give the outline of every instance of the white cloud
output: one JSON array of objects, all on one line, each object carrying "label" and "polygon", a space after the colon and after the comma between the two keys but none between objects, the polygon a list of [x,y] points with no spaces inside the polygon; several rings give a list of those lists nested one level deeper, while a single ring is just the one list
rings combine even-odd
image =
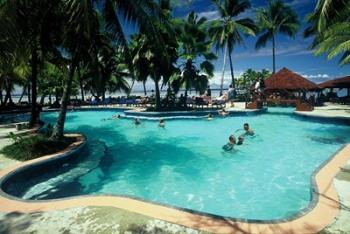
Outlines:
[{"label": "white cloud", "polygon": [[[214,77],[210,79],[210,84],[216,86],[220,86],[222,77],[222,71],[215,71],[214,73]],[[226,86],[230,85],[232,80],[231,75],[231,74],[230,70],[226,70],[224,76],[224,86]],[[240,70],[236,70],[235,72],[234,70],[234,77],[236,78],[240,77],[243,73],[245,71]]]},{"label": "white cloud", "polygon": [[294,0],[289,3],[288,4],[289,6],[296,7],[301,7],[306,5],[310,3],[306,0]]},{"label": "white cloud", "polygon": [[309,79],[320,78],[329,78],[331,77],[327,74],[315,74],[311,75],[301,75],[304,77]]},{"label": "white cloud", "polygon": [[332,79],[330,75],[326,74],[311,74],[307,75],[309,74],[298,73],[302,76],[316,83],[321,83],[326,81]]},{"label": "white cloud", "polygon": [[[288,56],[292,56],[308,54],[312,54],[312,51],[308,50],[303,45],[299,44],[301,45],[292,45],[294,46],[283,45],[276,49],[276,55]],[[255,51],[248,51],[239,53],[235,53],[234,56],[236,58],[250,58],[259,57],[272,56],[272,48],[268,47],[267,48],[263,48],[259,50]]]},{"label": "white cloud", "polygon": [[213,10],[211,11],[207,11],[198,13],[198,17],[201,18],[199,17],[204,17],[209,21],[215,20],[219,18],[220,16],[217,10]]}]

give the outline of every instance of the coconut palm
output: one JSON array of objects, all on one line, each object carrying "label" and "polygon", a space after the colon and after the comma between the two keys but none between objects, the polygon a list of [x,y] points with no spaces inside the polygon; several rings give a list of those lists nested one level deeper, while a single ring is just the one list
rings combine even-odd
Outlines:
[{"label": "coconut palm", "polygon": [[36,101],[37,97],[37,82],[39,70],[44,57],[50,52],[57,50],[54,45],[57,44],[53,41],[58,38],[59,38],[57,32],[61,32],[57,28],[61,28],[59,18],[61,1],[37,0],[30,1],[20,0],[2,1],[1,28],[1,32],[6,35],[10,46],[15,50],[17,50],[25,48],[28,53],[28,59],[31,69],[30,81],[31,83],[31,96],[32,103],[30,125],[32,126],[37,123],[39,119],[39,115]]},{"label": "coconut palm", "polygon": [[307,16],[307,21],[309,25],[304,32],[304,37],[314,37],[314,39],[310,49],[316,49],[316,56],[324,53],[328,53],[328,59],[331,59],[337,55],[342,54],[340,61],[341,64],[349,63],[350,59],[350,49],[349,45],[350,41],[349,29],[350,17],[350,1],[348,0],[337,1],[331,0],[319,0],[316,6],[315,11]]},{"label": "coconut palm", "polygon": [[193,88],[201,92],[206,89],[209,80],[213,75],[214,67],[211,61],[217,58],[211,51],[212,42],[208,40],[207,23],[206,18],[203,17],[199,18],[194,12],[190,12],[187,18],[180,21],[177,26],[179,31],[178,38],[180,47],[179,50],[179,56],[184,62],[180,66],[181,71],[180,82],[185,88],[185,95],[187,98],[187,91],[192,88]]},{"label": "coconut palm", "polygon": [[170,4],[170,0],[160,0],[158,7],[158,12],[150,17],[152,20],[152,24],[156,33],[157,41],[161,41],[161,44],[155,43],[154,35],[149,35],[147,28],[141,27],[140,29],[140,33],[132,36],[131,49],[133,57],[133,67],[138,81],[142,81],[144,84],[149,76],[154,81],[155,87],[155,97],[156,109],[161,109],[160,90],[160,82],[163,81],[163,85],[168,82],[172,74],[176,70],[175,65],[178,58],[177,51],[177,43],[174,31],[172,25],[172,20]]},{"label": "coconut palm", "polygon": [[286,35],[290,37],[294,37],[298,31],[300,24],[297,13],[289,6],[285,4],[282,0],[269,0],[267,8],[259,8],[257,11],[257,23],[260,31],[260,35],[256,43],[256,50],[266,46],[267,42],[271,40],[272,42],[273,66],[273,74],[276,70],[275,50],[276,52],[276,36],[280,33]]},{"label": "coconut palm", "polygon": [[229,58],[231,74],[232,81],[232,85],[235,85],[235,81],[232,60],[232,54],[235,44],[243,44],[242,34],[248,35],[255,36],[256,27],[252,19],[248,18],[240,18],[240,16],[250,9],[251,5],[249,0],[212,0],[216,7],[220,17],[219,19],[213,21],[209,32],[212,38],[215,42],[217,51],[220,49],[224,49],[224,57],[220,90],[221,95],[222,93],[227,54]]},{"label": "coconut palm", "polygon": [[331,59],[338,55],[342,54],[340,60],[340,64],[343,65],[350,63],[350,22],[343,22],[341,23],[337,23],[330,26],[327,29],[323,34],[322,39],[316,46],[315,54],[318,55],[325,53],[328,54],[326,58]]},{"label": "coconut palm", "polygon": [[[103,0],[102,19],[99,15],[99,8],[94,7],[95,1],[91,0],[78,1],[78,0],[71,1],[64,1],[64,11],[67,19],[65,23],[63,46],[67,53],[70,61],[69,70],[61,102],[61,107],[58,119],[52,135],[52,139],[63,139],[63,134],[67,108],[71,91],[73,79],[78,65],[81,61],[88,60],[83,63],[91,64],[89,69],[93,74],[100,75],[98,63],[98,45],[101,39],[101,30],[105,31],[112,39],[116,45],[126,46],[126,41],[121,24],[121,19],[128,22],[138,22],[141,27],[152,29],[152,25],[148,19],[148,14],[152,11],[154,3],[149,0],[133,0],[129,1],[117,0]],[[105,26],[102,30],[101,26]]]}]

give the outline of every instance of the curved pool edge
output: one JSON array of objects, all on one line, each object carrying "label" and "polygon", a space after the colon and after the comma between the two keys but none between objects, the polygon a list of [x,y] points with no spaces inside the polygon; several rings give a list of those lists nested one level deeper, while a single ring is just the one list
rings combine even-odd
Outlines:
[{"label": "curved pool edge", "polygon": [[307,119],[314,120],[319,120],[329,122],[335,122],[339,123],[350,124],[350,116],[332,115],[326,115],[318,113],[309,112],[297,111],[293,111],[294,115],[300,117]]},{"label": "curved pool edge", "polygon": [[[46,200],[34,201],[17,198],[5,193],[0,187],[0,211],[7,212],[17,212],[28,213],[58,210],[76,207],[95,206],[108,206],[121,209],[184,226],[205,231],[219,233],[245,232],[248,233],[314,233],[323,229],[332,222],[337,215],[340,209],[338,194],[333,183],[333,179],[350,158],[350,144],[345,146],[316,169],[311,177],[312,195],[312,199],[308,207],[302,210],[296,215],[286,219],[275,220],[267,221],[238,219],[209,214],[191,210],[174,207],[131,197],[110,195],[85,195],[52,200]],[[65,150],[58,153],[18,164],[0,171],[0,186],[4,180],[8,179],[17,172],[34,165],[50,161],[64,157],[68,157],[82,148],[86,143],[85,136],[74,134],[79,137],[79,141],[72,144]]]}]

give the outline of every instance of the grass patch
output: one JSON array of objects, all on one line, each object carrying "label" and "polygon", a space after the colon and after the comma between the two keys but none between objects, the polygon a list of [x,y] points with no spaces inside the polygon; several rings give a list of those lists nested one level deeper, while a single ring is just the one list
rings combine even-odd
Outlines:
[{"label": "grass patch", "polygon": [[9,158],[21,161],[31,160],[37,158],[64,150],[66,148],[72,143],[76,141],[76,137],[69,137],[65,138],[61,141],[55,141],[48,138],[47,136],[40,134],[24,137],[19,137],[12,134],[10,138],[14,139],[14,143],[10,145],[4,147],[0,152]]}]

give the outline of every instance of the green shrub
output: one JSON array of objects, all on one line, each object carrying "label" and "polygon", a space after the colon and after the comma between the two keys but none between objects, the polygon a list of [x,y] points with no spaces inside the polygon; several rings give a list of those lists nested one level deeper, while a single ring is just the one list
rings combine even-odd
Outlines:
[{"label": "green shrub", "polygon": [[63,150],[76,140],[73,137],[67,138],[61,141],[56,141],[52,140],[45,136],[41,134],[30,136],[23,137],[14,135],[10,133],[10,137],[14,140],[14,143],[10,145],[4,147],[0,152],[9,158],[21,161],[24,161],[33,159],[50,154],[52,154]]}]

